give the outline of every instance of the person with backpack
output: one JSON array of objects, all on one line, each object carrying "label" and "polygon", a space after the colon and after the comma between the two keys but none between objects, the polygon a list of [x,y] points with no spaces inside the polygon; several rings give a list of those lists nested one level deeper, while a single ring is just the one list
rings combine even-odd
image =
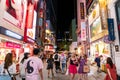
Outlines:
[{"label": "person with backpack", "polygon": [[60,57],[57,51],[53,56],[55,64],[56,73],[57,73],[59,69],[59,72],[61,70],[60,67]]}]

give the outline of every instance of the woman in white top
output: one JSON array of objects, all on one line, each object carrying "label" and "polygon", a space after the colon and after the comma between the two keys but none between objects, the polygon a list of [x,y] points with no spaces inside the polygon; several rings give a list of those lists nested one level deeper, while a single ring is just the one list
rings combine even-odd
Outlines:
[{"label": "woman in white top", "polygon": [[[16,74],[16,64],[15,63],[13,63],[13,56],[12,56],[12,53],[9,53],[6,56],[4,61],[3,64],[1,64],[1,70],[3,70],[1,71],[1,76],[0,77],[2,77],[2,75],[6,75],[6,79],[5,78],[4,79],[3,78],[2,79],[0,78],[0,80],[11,80],[10,75],[11,75],[12,78],[14,74]],[[8,73],[8,72],[10,72]],[[10,73],[10,75],[9,74]],[[7,78],[7,77],[9,77]],[[9,78],[9,79],[8,79]]]},{"label": "woman in white top", "polygon": [[22,60],[21,59],[20,68],[20,77],[23,79],[21,80],[25,80],[25,68],[24,64],[25,60],[27,60],[30,55],[30,53],[26,53],[28,52],[24,53],[24,56]]}]

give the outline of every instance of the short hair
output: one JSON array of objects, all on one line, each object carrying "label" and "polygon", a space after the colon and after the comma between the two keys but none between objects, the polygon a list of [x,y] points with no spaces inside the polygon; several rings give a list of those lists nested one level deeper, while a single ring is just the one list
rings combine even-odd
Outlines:
[{"label": "short hair", "polygon": [[34,48],[33,53],[34,55],[38,55],[40,51],[40,49],[38,48]]}]

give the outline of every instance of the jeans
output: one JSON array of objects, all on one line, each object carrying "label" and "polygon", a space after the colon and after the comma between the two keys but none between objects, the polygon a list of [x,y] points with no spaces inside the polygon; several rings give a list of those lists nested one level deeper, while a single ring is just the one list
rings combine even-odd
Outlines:
[{"label": "jeans", "polygon": [[62,63],[62,72],[64,72],[66,64],[67,63]]}]

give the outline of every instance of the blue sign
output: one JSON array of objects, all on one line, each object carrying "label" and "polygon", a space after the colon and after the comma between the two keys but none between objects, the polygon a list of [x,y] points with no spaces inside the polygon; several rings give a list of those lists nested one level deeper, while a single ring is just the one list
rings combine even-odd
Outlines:
[{"label": "blue sign", "polygon": [[114,27],[114,20],[112,18],[108,18],[107,20],[108,24],[108,40],[110,41],[114,41],[115,40]]}]

